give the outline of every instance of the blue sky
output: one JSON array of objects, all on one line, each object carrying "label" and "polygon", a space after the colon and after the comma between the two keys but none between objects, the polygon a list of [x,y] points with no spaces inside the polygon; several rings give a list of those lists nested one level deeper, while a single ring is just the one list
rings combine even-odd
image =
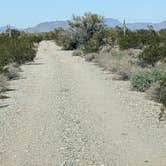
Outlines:
[{"label": "blue sky", "polygon": [[0,26],[5,26],[3,25],[10,24],[22,28],[35,25],[41,22],[59,20],[70,19],[74,13],[74,15],[81,15],[84,13],[89,11],[97,13],[106,17],[113,18],[118,18],[121,22],[125,16],[127,22],[157,22],[161,21],[166,20],[166,0],[0,0]]}]

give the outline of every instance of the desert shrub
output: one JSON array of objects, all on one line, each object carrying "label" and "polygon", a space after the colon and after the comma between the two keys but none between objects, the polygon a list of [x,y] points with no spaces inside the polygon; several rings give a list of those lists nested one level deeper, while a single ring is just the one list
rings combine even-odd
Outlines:
[{"label": "desert shrub", "polygon": [[153,66],[160,60],[165,60],[166,54],[166,46],[160,45],[151,45],[146,48],[144,50],[139,56],[139,59],[144,62]]},{"label": "desert shrub", "polygon": [[3,70],[3,67],[12,61],[11,55],[6,47],[2,46],[0,46],[0,72],[4,71]]},{"label": "desert shrub", "polygon": [[55,40],[56,44],[63,47],[64,50],[71,50],[76,49],[76,43],[72,34],[70,31],[62,29],[61,27],[60,29],[56,29],[55,32],[56,35]]},{"label": "desert shrub", "polygon": [[119,41],[119,45],[120,49],[124,49],[135,48],[140,48],[141,46],[140,38],[139,38],[137,33],[135,32],[133,32],[129,31],[126,36],[121,37]]},{"label": "desert shrub", "polygon": [[153,27],[149,27],[149,29],[145,30],[144,29],[138,30],[136,31],[138,35],[138,37],[142,46],[145,46],[152,45],[156,44],[160,42],[160,37],[159,33],[154,30]]},{"label": "desert shrub", "polygon": [[9,45],[10,50],[9,51],[12,57],[13,62],[15,62],[19,64],[22,64],[29,61],[33,61],[36,55],[36,51],[34,47],[34,43],[32,43],[26,39],[22,39],[20,38],[17,40],[12,40],[10,46]]},{"label": "desert shrub", "polygon": [[72,54],[72,56],[83,56],[83,52],[80,50],[74,50]]},{"label": "desert shrub", "polygon": [[14,30],[12,30],[11,33],[11,37],[10,37],[6,34],[0,34],[0,44],[1,42],[0,49],[0,71],[2,71],[4,66],[8,65],[6,64],[17,62],[15,63],[21,64],[30,61],[34,60],[36,53],[37,50],[34,44],[36,43],[34,42],[38,42],[40,41],[39,39],[37,40],[35,36],[31,34],[22,33],[18,31]]},{"label": "desert shrub", "polygon": [[116,28],[109,28],[107,32],[108,40],[108,44],[114,47],[116,45],[117,45],[119,37],[119,29],[122,33],[123,35],[123,31],[120,27],[120,29]]},{"label": "desert shrub", "polygon": [[143,30],[132,31],[127,29],[126,35],[124,37],[124,34],[122,32],[117,36],[118,40],[117,39],[120,48],[123,49],[136,48],[143,49],[143,48],[148,46],[151,45],[155,45],[161,43],[162,39],[163,41],[162,35],[159,35],[161,34],[157,32],[151,27],[150,26],[148,30],[141,29]]},{"label": "desert shrub", "polygon": [[104,23],[104,19],[102,16],[98,16],[97,14],[88,13],[85,13],[85,15],[81,17],[77,16],[76,18],[75,15],[71,21],[69,21],[70,29],[76,43],[77,43],[77,47],[82,49],[87,53],[95,52],[99,51],[100,47],[106,43],[107,41],[107,29]]},{"label": "desert shrub", "polygon": [[100,48],[100,42],[98,38],[98,34],[94,34],[94,36],[91,36],[93,37],[89,39],[84,45],[83,50],[85,53],[89,53],[98,52]]},{"label": "desert shrub", "polygon": [[164,77],[165,76],[165,72],[158,70],[154,69],[150,71],[140,72],[132,76],[131,81],[132,88],[136,90],[144,92],[146,90],[151,87],[152,84],[158,82],[156,81],[161,81]]}]

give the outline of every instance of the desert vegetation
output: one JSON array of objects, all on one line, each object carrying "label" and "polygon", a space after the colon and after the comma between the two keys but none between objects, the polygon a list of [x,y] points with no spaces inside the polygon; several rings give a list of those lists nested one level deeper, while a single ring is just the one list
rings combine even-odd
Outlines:
[{"label": "desert vegetation", "polygon": [[[53,40],[65,50],[73,50],[73,56],[79,56],[84,57],[87,62],[92,61],[96,63],[100,66],[114,74],[114,79],[123,80],[130,80],[131,84],[131,89],[136,91],[147,92],[149,98],[162,103],[165,109],[166,105],[165,101],[166,91],[166,69],[165,65],[166,61],[166,30],[164,29],[156,31],[150,26],[145,29],[132,31],[125,26],[121,27],[110,28],[105,25],[104,17],[91,13],[86,13],[82,16],[73,16],[73,19],[69,21],[69,29],[64,29],[60,28],[56,29],[52,32],[44,33],[28,33],[12,30],[9,34],[8,30],[6,33],[0,34],[0,65],[1,79],[3,79],[2,84],[6,83],[5,76],[8,79],[14,79],[19,77],[19,65],[33,60],[36,54],[37,48],[34,44],[44,40]],[[1,89],[5,89],[5,85],[1,85]]]},{"label": "desert vegetation", "polygon": [[19,77],[19,72],[20,70],[19,65],[31,61],[33,61],[36,55],[37,47],[38,46],[34,43],[38,43],[42,40],[42,36],[37,34],[30,34],[16,30],[11,30],[9,29],[5,32],[7,33],[1,33],[0,36],[0,92],[4,91],[8,88],[8,84],[7,80],[15,79]]},{"label": "desert vegetation", "polygon": [[166,105],[165,100],[166,102],[166,69],[165,65],[166,59],[166,30],[155,31],[151,25],[145,29],[132,31],[127,29],[124,24],[124,28],[122,27],[109,28],[105,25],[103,17],[92,13],[87,13],[83,16],[79,16],[75,17],[69,22],[70,28],[69,30],[59,29],[55,30],[55,40],[58,45],[62,46],[63,49],[70,50],[74,50],[73,56],[84,56],[86,61],[93,61],[98,64],[105,69],[110,71],[115,74],[114,78],[121,80],[131,80],[131,89],[143,92],[147,92],[147,94],[151,96],[150,98],[163,104],[165,109]]}]

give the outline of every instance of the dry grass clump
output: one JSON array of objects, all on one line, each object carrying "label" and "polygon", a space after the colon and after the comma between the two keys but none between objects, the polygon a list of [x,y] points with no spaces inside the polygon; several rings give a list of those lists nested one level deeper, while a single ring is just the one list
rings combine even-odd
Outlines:
[{"label": "dry grass clump", "polygon": [[129,55],[128,54],[126,51],[121,51],[117,48],[118,49],[112,49],[110,53],[100,52],[100,53],[95,59],[95,60],[99,65],[100,66],[107,70],[108,70],[116,74],[117,75],[113,78],[115,79],[122,80],[126,80],[130,79],[131,75],[136,72],[140,71],[141,69],[137,64],[137,60],[136,58]]},{"label": "dry grass clump", "polygon": [[7,90],[9,85],[7,77],[2,74],[0,74],[0,92],[3,92]]}]

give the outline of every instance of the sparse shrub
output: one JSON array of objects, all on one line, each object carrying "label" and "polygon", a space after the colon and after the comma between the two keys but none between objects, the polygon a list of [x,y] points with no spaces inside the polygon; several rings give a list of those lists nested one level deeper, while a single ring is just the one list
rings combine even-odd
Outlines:
[{"label": "sparse shrub", "polygon": [[83,56],[83,52],[80,50],[74,50],[72,54],[72,56]]},{"label": "sparse shrub", "polygon": [[158,81],[162,80],[165,75],[165,72],[158,70],[155,69],[151,71],[140,72],[132,76],[131,81],[132,88],[137,90],[140,91],[144,92],[146,90],[151,87],[152,84]]}]

